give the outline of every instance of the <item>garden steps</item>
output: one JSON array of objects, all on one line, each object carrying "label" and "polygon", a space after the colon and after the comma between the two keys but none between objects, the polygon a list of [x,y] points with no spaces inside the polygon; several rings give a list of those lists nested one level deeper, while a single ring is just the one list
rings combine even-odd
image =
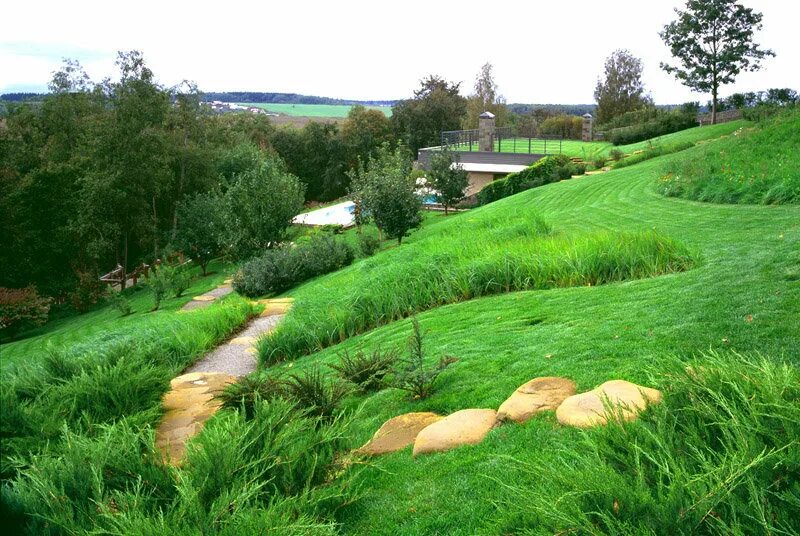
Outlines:
[{"label": "garden steps", "polygon": [[216,300],[233,292],[232,283],[232,279],[226,279],[222,284],[211,290],[203,294],[195,296],[181,308],[181,311],[188,311],[207,307]]},{"label": "garden steps", "polygon": [[577,394],[575,382],[569,378],[553,377],[541,377],[532,379],[516,389],[497,411],[490,409],[463,409],[445,417],[430,413],[408,413],[394,417],[385,422],[369,441],[353,453],[360,455],[380,455],[400,451],[413,444],[413,456],[446,451],[465,445],[480,444],[490,431],[506,421],[522,424],[541,412],[555,410],[558,422],[565,426],[586,427],[603,425],[614,419],[633,420],[650,404],[660,403],[662,396],[661,391],[622,380],[611,380],[588,392]]},{"label": "garden steps", "polygon": [[[258,362],[257,355],[257,343],[259,338],[274,329],[292,305],[292,298],[261,300],[254,302],[265,306],[261,315],[248,322],[247,326],[228,341],[214,349],[171,381],[170,390],[164,395],[162,403],[165,413],[157,430],[155,443],[166,463],[180,464],[185,454],[187,442],[201,431],[206,422],[222,405],[215,396],[221,393],[225,386],[256,370]],[[196,302],[209,303],[214,300]],[[223,285],[214,290],[223,289]]]}]

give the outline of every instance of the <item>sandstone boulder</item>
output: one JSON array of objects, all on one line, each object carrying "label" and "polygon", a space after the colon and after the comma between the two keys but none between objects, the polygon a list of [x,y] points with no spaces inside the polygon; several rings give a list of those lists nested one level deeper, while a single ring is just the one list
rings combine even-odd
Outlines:
[{"label": "sandstone boulder", "polygon": [[480,443],[496,424],[496,411],[489,409],[465,409],[454,413],[428,426],[419,432],[414,443],[413,455],[446,451],[463,445]]},{"label": "sandstone boulder", "polygon": [[556,410],[556,417],[561,424],[579,427],[588,427],[605,424],[611,419],[620,418],[624,420],[631,420],[636,419],[641,411],[646,408],[649,403],[658,403],[661,399],[661,392],[655,389],[644,387],[622,380],[613,380],[604,383],[592,391],[568,397]]},{"label": "sandstone boulder", "polygon": [[366,455],[380,455],[401,450],[414,443],[419,432],[428,426],[442,419],[439,415],[429,412],[417,412],[400,415],[386,421],[368,442],[355,452]]},{"label": "sandstone boulder", "polygon": [[524,423],[537,413],[544,411],[557,409],[566,398],[576,393],[576,387],[575,382],[567,378],[553,377],[540,377],[532,380],[519,387],[500,407],[497,414],[498,421],[510,420],[519,423]]}]

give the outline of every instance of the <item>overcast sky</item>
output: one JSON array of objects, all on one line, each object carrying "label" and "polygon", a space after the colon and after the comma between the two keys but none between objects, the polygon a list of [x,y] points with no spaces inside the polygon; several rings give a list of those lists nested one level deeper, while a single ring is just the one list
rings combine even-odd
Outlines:
[{"label": "overcast sky", "polygon": [[[494,65],[496,82],[508,102],[543,103],[589,103],[606,57],[616,48],[626,48],[644,61],[644,83],[658,104],[709,99],[693,93],[657,67],[671,57],[657,34],[674,17],[673,8],[685,4],[678,0],[640,0],[480,1],[402,0],[398,2],[335,0],[213,2],[208,8],[201,2],[140,0],[136,2],[40,0],[36,2],[8,2],[3,6],[0,36],[0,91],[42,91],[64,57],[78,59],[95,81],[113,75],[116,50],[140,49],[161,83],[170,86],[184,79],[195,81],[204,92],[241,90],[287,92],[353,99],[392,99],[409,97],[423,76],[434,73],[462,83],[463,93],[470,92],[480,65],[488,61]],[[778,57],[767,59],[761,72],[741,74],[735,85],[723,87],[721,94],[778,87],[800,88],[800,2],[796,0],[743,0],[744,4],[763,13],[763,30],[756,38],[762,46],[774,49]]]}]

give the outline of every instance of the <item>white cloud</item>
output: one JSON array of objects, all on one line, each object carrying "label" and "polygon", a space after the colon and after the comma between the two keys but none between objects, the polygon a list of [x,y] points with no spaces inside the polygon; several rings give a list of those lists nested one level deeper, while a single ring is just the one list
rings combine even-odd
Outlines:
[{"label": "white cloud", "polygon": [[[45,85],[63,56],[78,57],[94,80],[114,75],[113,56],[117,50],[139,49],[163,84],[172,85],[183,79],[195,80],[205,90],[283,91],[347,98],[401,98],[410,95],[422,77],[432,72],[460,82],[468,91],[482,62],[491,61],[501,90],[510,102],[591,103],[594,85],[606,57],[616,48],[627,48],[645,61],[644,81],[658,103],[706,100],[706,96],[694,94],[658,68],[658,62],[670,59],[657,33],[673,16],[672,8],[683,4],[676,0],[643,2],[639,0],[535,2],[507,0],[501,3],[409,0],[399,3],[360,2],[353,0],[296,3],[284,2],[191,3],[185,2],[61,2],[42,0],[35,9],[46,16],[31,17],[30,8],[16,2],[4,8],[4,27],[0,50],[0,89],[22,85]],[[741,75],[736,85],[724,88],[724,93],[779,87],[800,87],[800,74],[796,67],[800,52],[795,30],[800,8],[794,1],[752,0],[744,3],[764,13],[764,30],[758,42],[777,51],[778,57],[766,61],[763,72]]]}]

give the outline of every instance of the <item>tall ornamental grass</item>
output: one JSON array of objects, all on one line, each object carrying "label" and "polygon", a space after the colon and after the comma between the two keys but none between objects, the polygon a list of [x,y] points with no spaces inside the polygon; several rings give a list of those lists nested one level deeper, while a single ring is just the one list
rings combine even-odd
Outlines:
[{"label": "tall ornamental grass", "polygon": [[664,195],[706,202],[736,204],[800,204],[800,159],[796,156],[800,145],[800,110],[794,109],[766,121],[751,131],[739,131],[729,138],[708,145],[692,158],[674,159],[667,163],[658,183],[658,189]]},{"label": "tall ornamental grass", "polygon": [[674,360],[671,373],[661,384],[666,386],[664,401],[645,412],[639,421],[605,426],[579,433],[580,439],[564,437],[562,443],[548,447],[558,449],[558,461],[517,462],[527,485],[509,484],[506,508],[513,512],[511,530],[525,534],[696,534],[700,535],[759,534],[786,535],[800,533],[800,374],[795,366],[759,356],[750,356],[731,353],[711,353],[689,364]]},{"label": "tall ornamental grass", "polygon": [[258,402],[250,419],[236,411],[225,410],[210,421],[202,433],[190,443],[185,462],[180,468],[164,465],[153,445],[153,429],[134,425],[124,419],[101,427],[93,436],[65,429],[57,447],[36,456],[33,465],[23,468],[12,484],[2,487],[2,514],[6,527],[24,534],[204,534],[237,535],[242,534],[335,535],[334,510],[354,496],[347,479],[334,479],[339,467],[335,454],[342,449],[343,437],[350,421],[340,419],[323,422],[294,409],[287,401]]},{"label": "tall ornamental grass", "polygon": [[5,374],[0,385],[0,447],[0,478],[11,479],[16,471],[28,465],[30,456],[55,446],[70,432],[92,436],[99,433],[100,426],[126,418],[140,424],[157,422],[161,398],[169,388],[169,381],[196,359],[225,339],[245,322],[252,313],[252,306],[242,298],[231,298],[221,304],[187,314],[176,314],[146,328],[115,333],[112,337],[69,348],[51,348],[47,358],[15,367]]},{"label": "tall ornamental grass", "polygon": [[391,260],[379,258],[367,260],[346,283],[339,281],[324,288],[315,287],[316,293],[305,293],[298,297],[294,308],[272,335],[262,340],[259,350],[262,362],[270,363],[293,358],[316,351],[368,330],[434,307],[499,293],[536,289],[592,285],[652,276],[688,269],[692,259],[685,247],[655,232],[625,233],[596,232],[575,236],[551,234],[548,226],[538,216],[501,227],[449,229],[410,247],[404,255],[395,255]]}]

